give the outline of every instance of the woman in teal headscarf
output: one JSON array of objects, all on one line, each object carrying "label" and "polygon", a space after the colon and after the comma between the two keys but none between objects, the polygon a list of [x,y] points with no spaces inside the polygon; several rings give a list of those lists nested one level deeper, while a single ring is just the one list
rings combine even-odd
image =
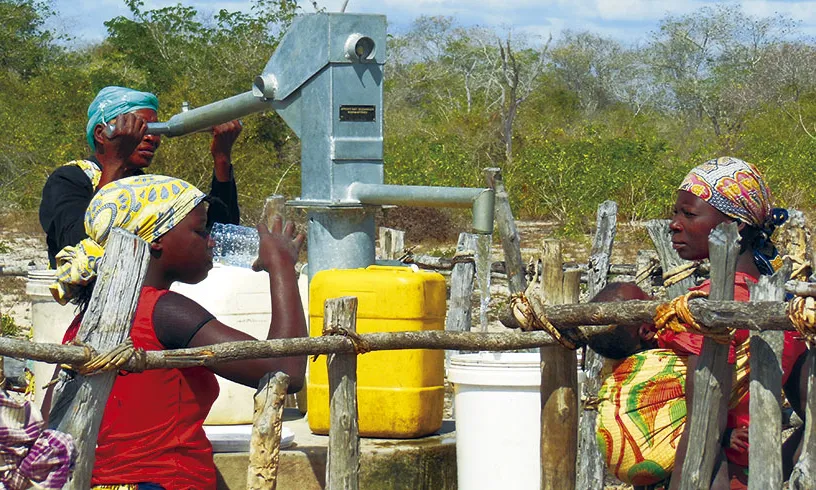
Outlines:
[{"label": "woman in teal headscarf", "polygon": [[[86,237],[83,221],[86,210],[95,192],[108,183],[129,176],[142,174],[150,164],[160,144],[161,136],[146,134],[147,123],[157,121],[158,99],[154,94],[123,87],[111,86],[102,89],[90,104],[87,113],[86,138],[92,153],[88,158],[69,162],[55,170],[49,177],[43,189],[39,213],[40,221],[46,236],[50,266],[56,266],[55,256],[63,247],[76,244]],[[240,215],[237,202],[237,191],[231,164],[231,149],[242,128],[239,121],[232,121],[213,128],[213,138],[210,149],[214,160],[214,171],[210,195],[215,198],[208,215],[210,222],[238,224]],[[108,136],[105,130],[107,123],[115,123],[114,133]]]}]

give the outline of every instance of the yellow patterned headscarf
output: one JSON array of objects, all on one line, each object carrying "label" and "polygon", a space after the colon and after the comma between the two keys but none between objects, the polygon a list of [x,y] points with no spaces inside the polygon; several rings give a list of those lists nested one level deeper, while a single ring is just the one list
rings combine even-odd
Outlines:
[{"label": "yellow patterned headscarf", "polygon": [[117,180],[105,186],[94,196],[85,215],[85,230],[88,237],[75,246],[64,247],[56,256],[57,266],[56,283],[50,287],[52,294],[57,301],[64,304],[74,297],[79,289],[86,286],[95,278],[99,264],[104,254],[104,247],[112,229],[118,227],[134,234],[148,242],[152,242],[169,231],[206,198],[205,194],[191,184],[179,179],[157,175],[140,175]]}]

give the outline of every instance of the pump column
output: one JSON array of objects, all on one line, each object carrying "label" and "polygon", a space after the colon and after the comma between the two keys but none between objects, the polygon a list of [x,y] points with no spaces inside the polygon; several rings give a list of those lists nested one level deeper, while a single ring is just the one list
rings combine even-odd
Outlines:
[{"label": "pump column", "polygon": [[311,208],[308,213],[308,271],[310,280],[319,271],[333,268],[344,269],[364,268],[375,263],[375,237],[374,208],[358,207],[348,208]]}]

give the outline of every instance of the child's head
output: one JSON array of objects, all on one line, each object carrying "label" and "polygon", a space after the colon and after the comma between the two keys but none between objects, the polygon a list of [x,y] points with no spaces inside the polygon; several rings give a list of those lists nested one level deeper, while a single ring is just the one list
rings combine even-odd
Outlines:
[{"label": "child's head", "polygon": [[[590,337],[588,343],[589,347],[602,356],[611,359],[623,359],[640,351],[654,347],[653,334],[649,324],[637,325],[616,326],[608,331]],[[589,301],[592,302],[609,302],[633,300],[648,300],[652,298],[635,284],[627,282],[614,282],[608,284]]]},{"label": "child's head", "polygon": [[[151,244],[151,252],[172,229],[201,228],[204,241],[210,240],[206,233],[206,209],[202,204],[206,199],[205,194],[190,184],[182,180],[158,175],[143,175],[121,179],[104,186],[93,198],[85,215],[85,229],[88,237],[75,246],[66,247],[57,254],[57,282],[50,288],[56,300],[63,304],[73,298],[84,297],[80,292],[94,281],[111,231],[116,226],[136,235]],[[186,255],[193,255],[190,249],[186,249]]]}]

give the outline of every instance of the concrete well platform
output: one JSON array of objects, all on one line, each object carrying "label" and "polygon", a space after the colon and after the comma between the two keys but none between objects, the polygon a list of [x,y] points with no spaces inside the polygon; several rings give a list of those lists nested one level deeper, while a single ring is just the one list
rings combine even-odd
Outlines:
[{"label": "concrete well platform", "polygon": [[[360,438],[361,457],[359,479],[359,489],[382,490],[453,490],[457,488],[455,430],[454,421],[445,421],[437,434],[417,439],[378,439]],[[304,416],[294,409],[285,409],[284,425],[295,432],[294,445],[281,451],[277,490],[322,490],[325,486],[325,471],[328,437],[312,434]],[[248,452],[236,453],[215,453],[214,458],[218,473],[218,490],[245,490],[248,462]]]}]

